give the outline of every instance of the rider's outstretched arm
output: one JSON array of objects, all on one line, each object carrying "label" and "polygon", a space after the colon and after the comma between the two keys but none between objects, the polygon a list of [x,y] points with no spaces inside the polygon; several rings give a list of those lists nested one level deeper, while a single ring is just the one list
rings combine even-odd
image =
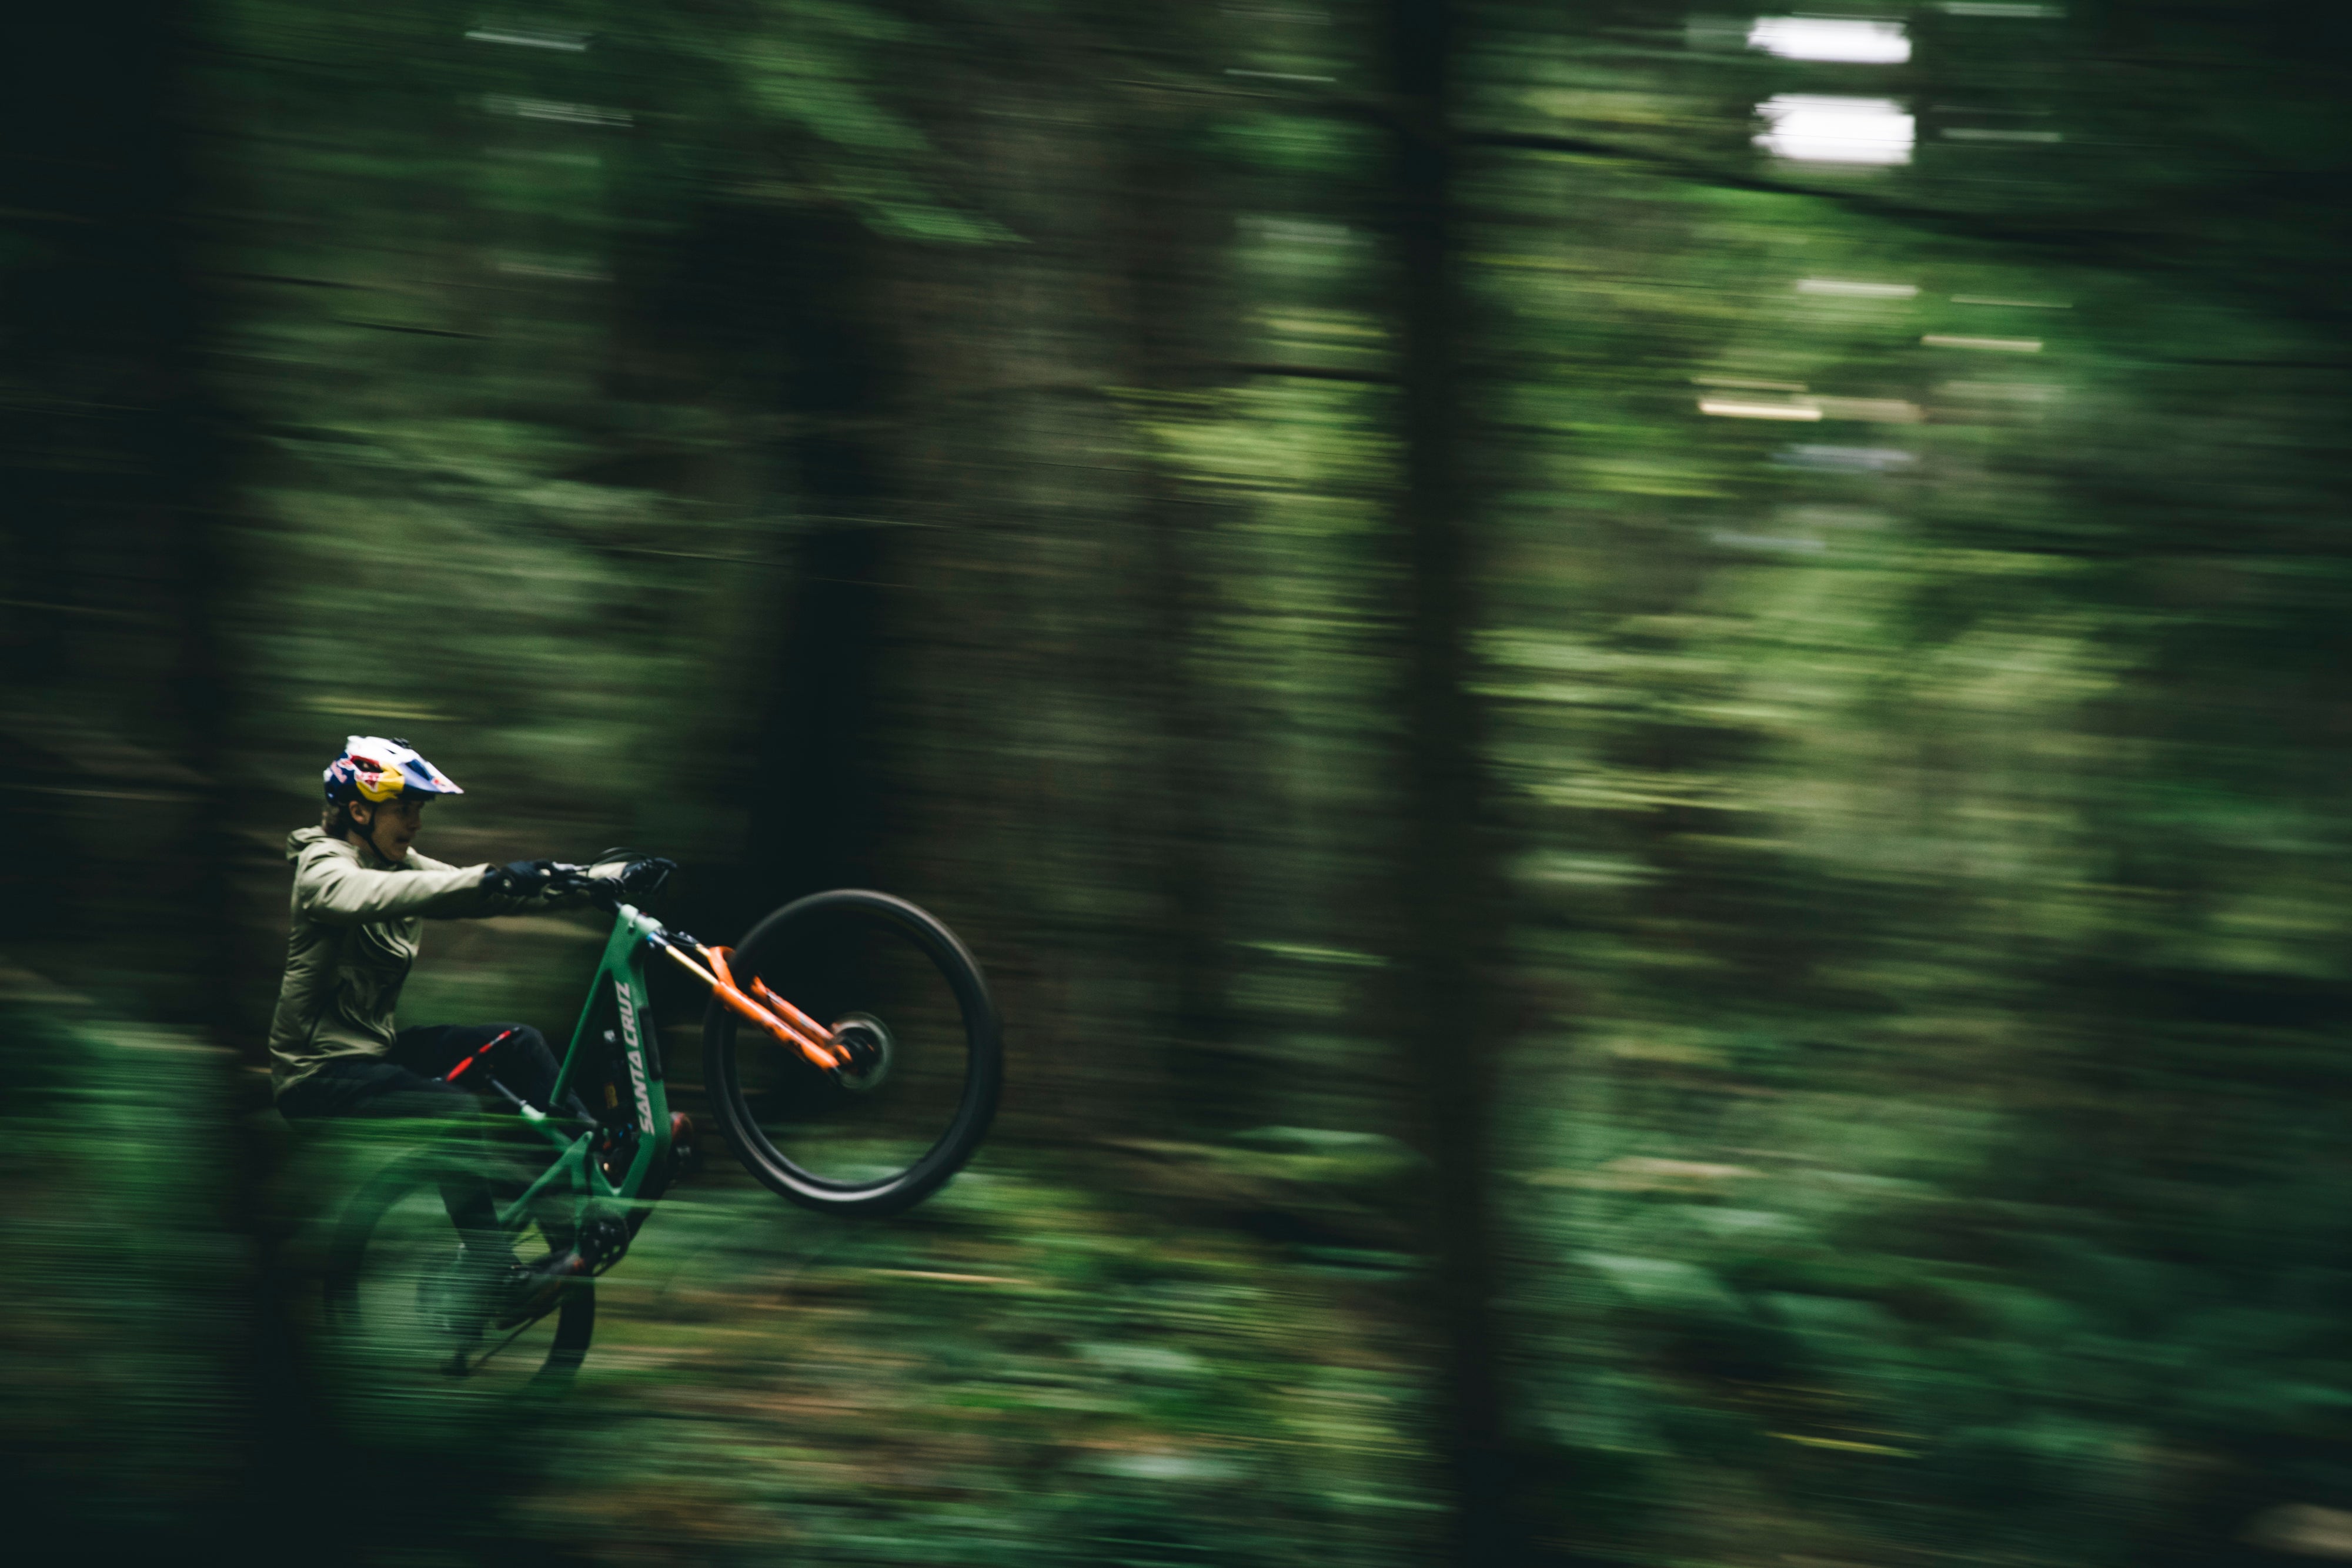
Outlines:
[{"label": "rider's outstretched arm", "polygon": [[459,918],[560,908],[576,900],[565,894],[519,894],[495,890],[494,866],[451,867],[412,851],[406,866],[385,870],[370,869],[322,843],[308,849],[297,864],[294,895],[296,909],[304,916],[325,925],[357,925],[400,917]]}]

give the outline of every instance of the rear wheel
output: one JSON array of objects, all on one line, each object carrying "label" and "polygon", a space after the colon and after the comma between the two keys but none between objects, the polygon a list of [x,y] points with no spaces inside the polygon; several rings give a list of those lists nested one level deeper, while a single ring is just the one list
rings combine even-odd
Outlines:
[{"label": "rear wheel", "polygon": [[845,1068],[823,1070],[713,996],[704,1028],[706,1073],[721,1129],[747,1168],[764,1184],[797,1204],[832,1213],[877,1215],[900,1211],[929,1196],[969,1161],[992,1120],[1002,1079],[1001,1041],[994,1006],[976,961],[945,925],[908,901],[866,890],[835,890],[798,900],[761,920],[737,948],[731,967],[747,991],[753,977],[836,1033],[853,1054]]},{"label": "rear wheel", "polygon": [[[470,1265],[445,1206],[445,1188],[486,1181],[503,1201],[517,1189],[501,1173],[437,1151],[418,1151],[397,1158],[363,1186],[343,1212],[331,1246],[325,1301],[336,1402],[352,1423],[380,1437],[423,1436],[452,1420],[507,1412],[522,1397],[561,1393],[586,1354],[594,1322],[593,1283],[584,1279],[565,1287],[550,1310],[530,1322],[496,1328],[484,1321],[491,1272]],[[542,1241],[565,1241],[568,1228],[551,1220]],[[513,1239],[517,1251],[528,1257],[534,1249],[528,1233]]]}]

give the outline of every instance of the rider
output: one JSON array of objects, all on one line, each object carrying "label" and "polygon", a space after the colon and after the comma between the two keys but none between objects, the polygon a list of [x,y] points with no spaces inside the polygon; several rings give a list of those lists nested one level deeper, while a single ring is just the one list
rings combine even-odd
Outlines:
[{"label": "rider", "polygon": [[[324,772],[325,807],[320,825],[291,833],[286,853],[295,866],[287,967],[269,1038],[275,1102],[288,1118],[447,1116],[473,1109],[468,1088],[450,1075],[470,1058],[474,1086],[494,1079],[540,1109],[551,1111],[557,1065],[540,1030],[520,1023],[394,1028],[394,1006],[419,947],[423,919],[493,915],[563,907],[581,895],[550,891],[551,862],[452,867],[413,850],[424,810],[434,799],[464,791],[400,737],[354,736]],[[469,1273],[495,1288],[491,1313],[501,1323],[533,1312],[585,1264],[575,1251],[553,1252],[528,1266],[515,1260],[487,1186],[474,1180],[445,1187],[444,1197],[463,1239]],[[659,869],[651,862],[598,868],[627,883]],[[570,1096],[566,1111],[588,1115]]]}]

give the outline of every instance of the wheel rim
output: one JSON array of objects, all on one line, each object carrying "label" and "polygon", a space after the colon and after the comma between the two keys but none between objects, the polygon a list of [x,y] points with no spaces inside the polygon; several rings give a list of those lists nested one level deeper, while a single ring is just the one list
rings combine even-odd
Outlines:
[{"label": "wheel rim", "polygon": [[975,968],[942,929],[884,895],[824,895],[792,907],[762,925],[737,953],[736,966],[861,1047],[848,1072],[822,1070],[762,1030],[723,1016],[726,1088],[735,1103],[736,1132],[772,1183],[789,1192],[833,1200],[877,1197],[920,1186],[952,1135],[992,1111],[994,1084],[979,1045],[992,1037],[993,1019]]}]

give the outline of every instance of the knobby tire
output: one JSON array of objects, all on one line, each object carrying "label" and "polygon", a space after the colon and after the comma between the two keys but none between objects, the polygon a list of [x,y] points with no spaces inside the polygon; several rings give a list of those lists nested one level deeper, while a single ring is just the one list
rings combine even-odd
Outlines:
[{"label": "knobby tire", "polygon": [[[963,1167],[986,1134],[996,1109],[1003,1078],[1001,1025],[984,977],[972,955],[945,925],[909,901],[870,890],[843,889],[813,894],[778,909],[754,925],[735,949],[738,978],[773,971],[793,956],[797,944],[844,940],[851,925],[893,938],[918,953],[954,998],[960,1044],[946,1045],[932,1061],[961,1051],[961,1089],[951,1116],[922,1155],[891,1174],[866,1180],[842,1180],[808,1168],[772,1141],[746,1093],[746,1054],[786,1050],[714,996],[705,1017],[705,1073],[721,1131],[747,1170],[764,1185],[796,1205],[835,1215],[878,1217],[899,1212],[924,1200]],[[881,995],[855,998],[854,1006],[887,1014],[895,998]]]}]

